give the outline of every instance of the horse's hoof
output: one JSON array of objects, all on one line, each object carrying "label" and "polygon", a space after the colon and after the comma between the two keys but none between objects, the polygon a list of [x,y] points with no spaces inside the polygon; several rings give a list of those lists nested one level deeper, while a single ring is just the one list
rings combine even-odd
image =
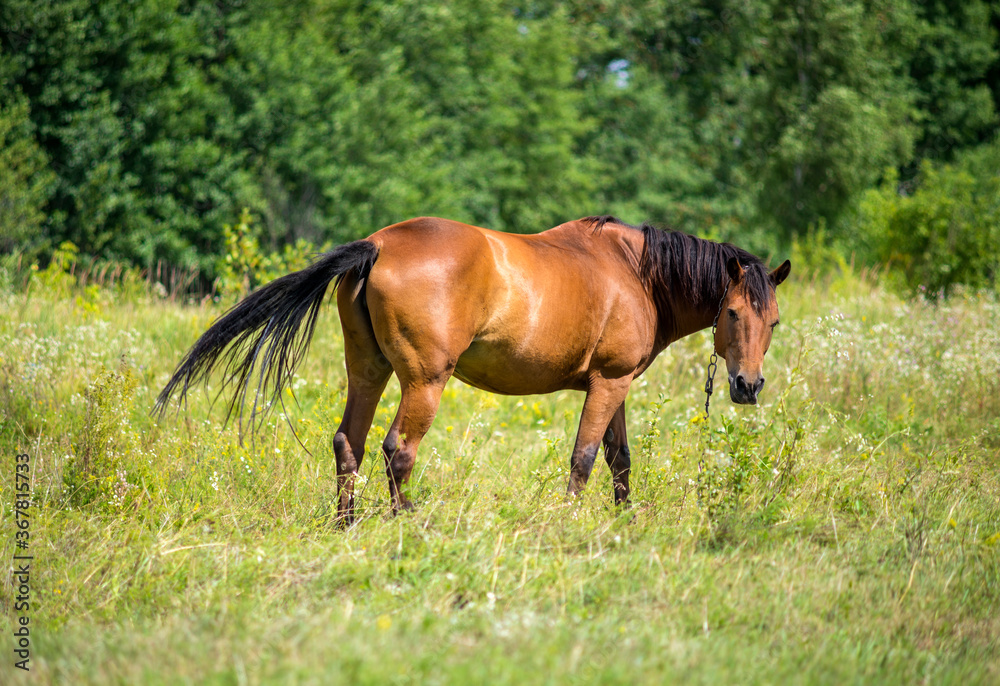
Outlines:
[{"label": "horse's hoof", "polygon": [[415,511],[417,508],[415,504],[411,501],[407,500],[394,505],[392,509],[392,516],[396,516],[400,514]]}]

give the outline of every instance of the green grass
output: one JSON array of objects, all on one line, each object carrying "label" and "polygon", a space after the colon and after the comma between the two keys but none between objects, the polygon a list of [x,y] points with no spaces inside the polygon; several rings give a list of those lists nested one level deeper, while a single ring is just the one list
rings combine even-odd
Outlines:
[{"label": "green grass", "polygon": [[738,408],[718,393],[709,424],[699,420],[708,333],[676,343],[635,386],[628,402],[634,506],[626,512],[612,508],[609,470],[599,463],[583,498],[567,501],[568,457],[583,396],[571,393],[504,399],[451,382],[413,473],[417,511],[391,518],[379,447],[399,399],[391,382],[369,438],[358,524],[346,532],[334,527],[335,471],[330,444],[346,395],[341,342],[334,308],[328,307],[294,390],[293,422],[311,455],[299,446],[279,416],[242,448],[209,393],[195,392],[189,407],[157,424],[148,417],[154,398],[179,358],[222,308],[36,280],[28,293],[0,294],[1,553],[5,566],[14,554],[13,464],[18,451],[32,455],[35,506],[31,512],[32,675],[12,669],[13,585],[4,577],[0,623],[3,683],[131,684],[392,683],[997,683],[1000,671],[1000,306],[995,298],[964,293],[940,305],[901,300],[868,281],[851,277],[793,282],[781,288],[782,322],[766,364],[768,385],[760,408]]}]

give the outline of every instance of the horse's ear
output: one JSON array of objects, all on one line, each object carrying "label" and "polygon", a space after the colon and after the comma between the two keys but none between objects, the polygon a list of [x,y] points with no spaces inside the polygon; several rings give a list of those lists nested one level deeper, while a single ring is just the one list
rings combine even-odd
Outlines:
[{"label": "horse's ear", "polygon": [[785,261],[769,275],[770,280],[774,287],[776,287],[786,280],[790,272],[791,266],[789,259]]},{"label": "horse's ear", "polygon": [[734,257],[730,257],[727,263],[727,271],[733,283],[738,283],[742,277],[744,270],[740,264],[738,258]]}]

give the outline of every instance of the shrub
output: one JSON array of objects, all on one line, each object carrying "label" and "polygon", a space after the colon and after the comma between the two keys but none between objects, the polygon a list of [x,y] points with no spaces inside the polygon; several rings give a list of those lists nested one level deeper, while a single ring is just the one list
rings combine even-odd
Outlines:
[{"label": "shrub", "polygon": [[52,254],[49,264],[45,269],[39,271],[33,265],[33,280],[47,292],[55,297],[66,298],[70,297],[77,283],[74,273],[78,259],[79,251],[76,245],[66,240]]},{"label": "shrub", "polygon": [[862,203],[862,230],[873,242],[877,257],[906,289],[931,295],[946,295],[959,283],[976,289],[994,287],[1000,265],[1000,257],[995,248],[1000,238],[1000,173],[995,169],[990,173],[975,175],[966,168],[946,165],[939,167],[925,161],[921,167],[918,187],[910,194],[900,191],[896,172],[890,172],[881,186],[866,193]]},{"label": "shrub", "polygon": [[87,387],[84,394],[86,406],[82,429],[78,435],[72,459],[63,471],[63,479],[71,503],[79,506],[94,505],[107,510],[118,511],[135,506],[142,494],[149,486],[148,464],[138,434],[131,424],[131,414],[138,382],[129,363],[123,355],[117,370],[103,369]]},{"label": "shrub", "polygon": [[262,249],[258,237],[259,230],[254,225],[253,217],[249,209],[244,207],[236,224],[223,226],[225,252],[216,265],[216,287],[223,300],[231,302],[240,299],[259,286],[290,272],[302,269],[309,264],[311,255],[317,251],[314,245],[300,238],[295,244],[286,245],[283,252],[266,254]]}]

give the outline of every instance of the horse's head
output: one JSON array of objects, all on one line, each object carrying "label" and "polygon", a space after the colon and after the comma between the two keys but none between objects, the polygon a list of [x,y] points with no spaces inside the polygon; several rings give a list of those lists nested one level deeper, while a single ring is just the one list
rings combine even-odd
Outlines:
[{"label": "horse's head", "polygon": [[715,351],[726,360],[730,384],[730,395],[733,402],[740,404],[755,404],[765,381],[762,371],[763,360],[771,341],[773,331],[779,320],[775,290],[787,277],[790,271],[790,262],[786,261],[769,274],[757,264],[745,269],[736,257],[731,257],[726,266],[731,280],[719,314],[715,340]]}]

